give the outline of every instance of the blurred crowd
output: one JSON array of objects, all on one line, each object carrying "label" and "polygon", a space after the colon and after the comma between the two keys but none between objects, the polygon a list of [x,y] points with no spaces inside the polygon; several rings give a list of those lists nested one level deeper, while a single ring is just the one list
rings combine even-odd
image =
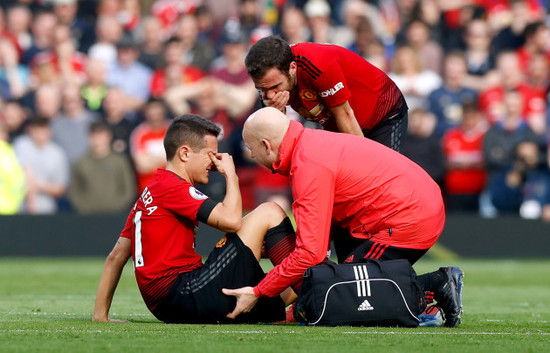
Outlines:
[{"label": "blurred crowd", "polygon": [[[270,199],[289,209],[292,201],[287,179],[253,165],[240,139],[243,120],[260,106],[259,95],[247,73],[243,61],[249,47],[265,35],[280,35],[290,43],[307,42],[330,43],[349,48],[388,74],[402,91],[409,106],[409,132],[402,152],[422,166],[441,186],[449,212],[475,212],[486,218],[515,213],[525,218],[550,220],[549,118],[550,40],[548,4],[540,0],[88,0],[3,0],[0,5],[0,214],[52,214],[58,212],[98,213],[126,211],[155,171],[166,164],[162,140],[170,118],[186,113],[200,114],[222,127],[219,150],[234,155],[246,210]],[[215,199],[223,197],[225,181],[213,172],[210,184],[201,189]],[[294,111],[287,112],[295,120],[301,119]]]}]

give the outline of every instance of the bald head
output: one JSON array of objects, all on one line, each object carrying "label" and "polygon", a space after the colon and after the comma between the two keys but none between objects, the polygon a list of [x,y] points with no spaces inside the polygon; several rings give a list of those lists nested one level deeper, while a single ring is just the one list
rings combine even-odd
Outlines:
[{"label": "bald head", "polygon": [[278,155],[279,147],[290,125],[290,121],[285,114],[274,108],[270,107],[266,107],[259,110],[252,114],[245,122],[242,135],[245,142],[250,149],[257,162],[269,168],[273,162],[278,161]]},{"label": "bald head", "polygon": [[271,141],[280,143],[287,131],[290,123],[289,119],[280,111],[271,107],[265,107],[252,114],[245,122],[243,130],[243,138],[246,142],[249,139],[255,139],[259,140],[263,139],[267,139]]}]

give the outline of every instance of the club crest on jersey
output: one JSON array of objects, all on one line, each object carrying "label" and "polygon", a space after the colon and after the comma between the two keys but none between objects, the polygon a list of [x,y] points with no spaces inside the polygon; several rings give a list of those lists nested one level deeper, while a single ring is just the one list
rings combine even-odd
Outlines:
[{"label": "club crest on jersey", "polygon": [[317,94],[315,91],[307,89],[302,89],[304,90],[300,90],[300,97],[304,100],[311,101],[315,101],[317,98]]},{"label": "club crest on jersey", "polygon": [[197,200],[203,200],[208,198],[209,197],[205,195],[194,187],[190,187],[189,190],[190,196]]},{"label": "club crest on jersey", "polygon": [[222,247],[226,244],[227,240],[227,238],[225,235],[216,245],[215,247],[217,248],[221,248]]}]

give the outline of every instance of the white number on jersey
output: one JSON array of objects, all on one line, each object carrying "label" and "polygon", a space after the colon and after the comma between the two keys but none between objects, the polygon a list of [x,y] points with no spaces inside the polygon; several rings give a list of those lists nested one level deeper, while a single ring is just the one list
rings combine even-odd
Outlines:
[{"label": "white number on jersey", "polygon": [[134,250],[135,256],[135,268],[144,266],[144,261],[142,252],[141,225],[141,219],[142,211],[137,211],[134,218],[135,232],[135,252]]}]

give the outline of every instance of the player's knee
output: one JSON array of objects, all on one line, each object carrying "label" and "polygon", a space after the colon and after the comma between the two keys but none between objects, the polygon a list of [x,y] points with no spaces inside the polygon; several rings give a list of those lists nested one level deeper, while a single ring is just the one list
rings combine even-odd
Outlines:
[{"label": "player's knee", "polygon": [[273,223],[272,226],[275,226],[281,223],[283,219],[287,217],[286,212],[282,209],[280,205],[274,202],[266,202],[261,204],[257,208],[258,212],[266,217],[266,219],[269,219],[270,223]]}]

